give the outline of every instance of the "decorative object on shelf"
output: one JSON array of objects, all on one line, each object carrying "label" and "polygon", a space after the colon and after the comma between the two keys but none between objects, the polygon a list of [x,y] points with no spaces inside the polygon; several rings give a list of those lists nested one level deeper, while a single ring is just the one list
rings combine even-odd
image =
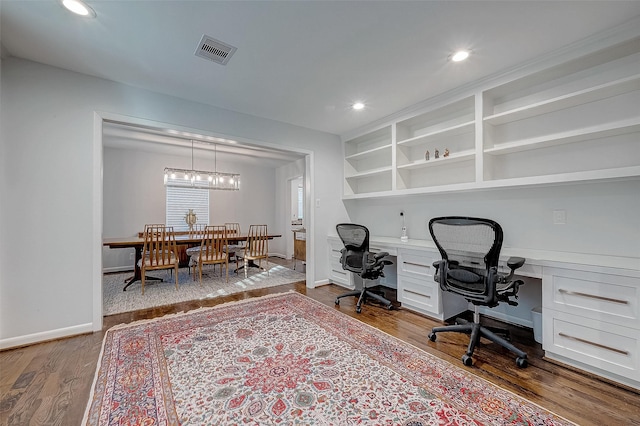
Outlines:
[{"label": "decorative object on shelf", "polygon": [[217,190],[239,190],[240,176],[238,173],[217,172],[217,145],[214,143],[214,171],[203,171],[195,170],[193,166],[193,147],[194,141],[191,139],[191,146],[192,150],[191,157],[191,169],[164,168],[164,182],[165,186]]},{"label": "decorative object on shelf", "polygon": [[400,215],[402,219],[402,229],[401,236],[400,240],[403,242],[407,242],[408,240],[407,229],[405,223],[404,212],[402,211],[401,210]]},{"label": "decorative object on shelf", "polygon": [[427,160],[427,162],[430,158],[430,154],[428,150],[426,150],[425,155],[425,160]]},{"label": "decorative object on shelf", "polygon": [[448,157],[450,153],[448,149],[449,148],[445,148],[445,150],[443,154],[443,157]]},{"label": "decorative object on shelf", "polygon": [[436,148],[435,153],[435,159],[438,159],[439,157],[439,152]]},{"label": "decorative object on shelf", "polygon": [[185,215],[184,218],[185,222],[189,227],[189,231],[193,230],[193,226],[196,224],[197,220],[197,216],[193,209],[188,209],[188,211]]}]

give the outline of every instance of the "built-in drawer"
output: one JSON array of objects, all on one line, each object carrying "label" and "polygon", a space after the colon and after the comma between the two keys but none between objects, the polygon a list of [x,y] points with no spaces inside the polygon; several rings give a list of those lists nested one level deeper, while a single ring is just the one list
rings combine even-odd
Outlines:
[{"label": "built-in drawer", "polygon": [[428,251],[409,250],[401,249],[398,253],[397,259],[398,263],[398,275],[420,277],[424,280],[428,280],[433,281],[433,276],[434,270],[433,263],[440,258],[437,253]]},{"label": "built-in drawer", "polygon": [[342,268],[341,261],[341,251],[344,246],[341,241],[329,237],[328,242],[329,270],[329,280],[334,283],[350,288],[353,288],[352,278],[350,273]]},{"label": "built-in drawer", "polygon": [[544,349],[548,352],[554,353],[602,370],[633,380],[640,380],[640,335],[636,329],[601,322],[596,319],[583,317],[543,308],[543,331]]},{"label": "built-in drawer", "polygon": [[350,277],[348,272],[344,270],[340,267],[336,267],[336,265],[332,263],[330,274],[330,280],[335,283],[350,287]]},{"label": "built-in drawer", "polygon": [[596,320],[615,324],[640,330],[640,317],[639,313],[640,299],[640,278],[621,275],[590,272],[549,267],[545,267],[543,277],[543,307],[562,312],[578,315]]},{"label": "built-in drawer", "polygon": [[428,280],[423,277],[418,278],[411,276],[406,276],[398,275],[398,301],[406,308],[432,315],[439,318],[441,317],[440,291],[438,285],[432,279]]}]

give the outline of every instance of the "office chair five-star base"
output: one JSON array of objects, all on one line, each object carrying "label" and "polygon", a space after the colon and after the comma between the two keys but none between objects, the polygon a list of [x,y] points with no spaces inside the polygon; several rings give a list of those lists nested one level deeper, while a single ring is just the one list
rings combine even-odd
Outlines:
[{"label": "office chair five-star base", "polygon": [[381,303],[385,306],[387,310],[391,310],[393,307],[392,303],[384,297],[383,293],[370,290],[363,285],[362,290],[355,290],[341,295],[337,297],[336,296],[335,305],[340,305],[340,299],[346,297],[358,296],[358,300],[356,306],[356,313],[361,313],[362,309],[362,305],[365,303],[368,298],[374,299]]}]

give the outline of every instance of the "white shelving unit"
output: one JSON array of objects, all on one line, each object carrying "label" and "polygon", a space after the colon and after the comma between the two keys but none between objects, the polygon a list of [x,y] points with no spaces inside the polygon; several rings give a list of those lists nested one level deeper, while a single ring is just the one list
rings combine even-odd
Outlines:
[{"label": "white shelving unit", "polygon": [[392,126],[386,126],[348,141],[344,143],[345,155],[344,160],[345,194],[355,194],[368,193],[391,190],[392,186]]},{"label": "white shelving unit", "polygon": [[[594,51],[564,63],[558,63],[533,73],[476,87],[452,100],[393,121],[382,127],[345,142],[345,199],[380,197],[408,194],[431,193],[615,179],[640,178],[640,39],[636,38]],[[439,158],[435,158],[435,150],[439,150]],[[450,154],[444,157],[445,148]]]}]

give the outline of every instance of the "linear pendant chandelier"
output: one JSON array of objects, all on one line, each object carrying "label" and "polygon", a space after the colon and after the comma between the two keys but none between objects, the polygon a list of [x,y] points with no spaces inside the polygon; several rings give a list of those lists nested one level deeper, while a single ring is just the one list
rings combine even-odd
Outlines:
[{"label": "linear pendant chandelier", "polygon": [[220,172],[217,171],[217,145],[214,144],[214,171],[205,171],[195,170],[193,166],[193,139],[192,142],[191,169],[164,168],[164,182],[165,186],[173,187],[194,188],[216,190],[239,190],[240,180],[240,174]]}]

